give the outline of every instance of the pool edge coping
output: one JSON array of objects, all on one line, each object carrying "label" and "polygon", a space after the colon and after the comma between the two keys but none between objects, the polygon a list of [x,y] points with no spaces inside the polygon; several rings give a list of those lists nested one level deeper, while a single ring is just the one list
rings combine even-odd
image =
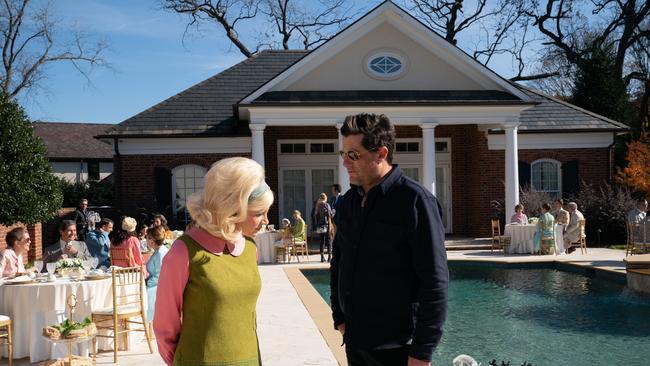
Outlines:
[{"label": "pool edge coping", "polygon": [[287,267],[283,268],[284,272],[309,314],[322,336],[337,362],[341,366],[347,366],[347,361],[340,333],[333,328],[332,313],[330,307],[305,276],[300,269],[329,269],[329,266],[300,266],[298,267]]}]

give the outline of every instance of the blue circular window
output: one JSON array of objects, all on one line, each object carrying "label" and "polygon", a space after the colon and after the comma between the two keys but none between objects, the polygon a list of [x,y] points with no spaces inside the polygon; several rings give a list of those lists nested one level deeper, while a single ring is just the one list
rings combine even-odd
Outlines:
[{"label": "blue circular window", "polygon": [[365,58],[365,70],[368,75],[374,78],[382,80],[391,80],[401,77],[407,70],[408,66],[408,62],[405,56],[401,52],[394,50],[379,50],[372,53]]},{"label": "blue circular window", "polygon": [[384,75],[391,75],[397,73],[401,70],[403,66],[401,61],[395,57],[387,56],[382,56],[374,58],[370,62],[370,68],[375,72]]}]

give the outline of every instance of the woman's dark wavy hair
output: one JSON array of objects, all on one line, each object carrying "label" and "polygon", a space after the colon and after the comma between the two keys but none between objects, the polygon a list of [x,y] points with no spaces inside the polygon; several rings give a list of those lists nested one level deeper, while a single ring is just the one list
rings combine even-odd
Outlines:
[{"label": "woman's dark wavy hair", "polygon": [[20,241],[22,238],[26,230],[24,227],[17,227],[8,232],[5,237],[5,240],[8,248],[13,248],[16,242]]},{"label": "woman's dark wavy hair", "polygon": [[387,147],[388,151],[387,159],[388,163],[392,163],[395,141],[395,131],[394,127],[387,116],[383,114],[377,115],[378,114],[359,113],[361,114],[347,116],[341,128],[341,134],[345,137],[359,134],[363,135],[362,144],[366,149],[371,151],[383,146]]},{"label": "woman's dark wavy hair", "polygon": [[115,230],[114,231],[114,235],[112,245],[120,245],[130,237],[132,236],[136,236],[138,234],[135,232],[128,232],[122,229],[122,222],[126,217],[125,215],[120,222],[120,226]]}]

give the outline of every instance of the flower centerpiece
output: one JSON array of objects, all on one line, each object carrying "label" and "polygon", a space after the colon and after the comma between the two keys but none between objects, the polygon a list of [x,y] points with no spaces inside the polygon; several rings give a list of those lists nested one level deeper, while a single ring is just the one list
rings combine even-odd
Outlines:
[{"label": "flower centerpiece", "polygon": [[62,259],[56,262],[56,269],[59,274],[63,275],[67,275],[73,272],[81,273],[83,270],[83,264],[81,260],[77,258],[65,258],[67,259]]}]

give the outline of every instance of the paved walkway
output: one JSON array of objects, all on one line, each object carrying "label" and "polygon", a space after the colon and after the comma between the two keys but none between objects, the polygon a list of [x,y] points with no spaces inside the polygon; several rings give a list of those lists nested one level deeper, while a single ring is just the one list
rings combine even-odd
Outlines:
[{"label": "paved walkway", "polygon": [[[294,289],[285,272],[286,267],[308,266],[313,267],[324,267],[313,254],[309,263],[285,265],[262,265],[260,269],[263,285],[258,305],[258,331],[263,362],[264,366],[321,365],[326,366],[337,365],[336,359]],[[625,266],[622,260],[625,256],[624,251],[589,247],[588,254],[580,254],[579,250],[569,255],[551,255],[543,256],[521,255],[503,255],[501,251],[492,253],[488,250],[448,251],[448,260],[491,261],[515,263],[559,261],[624,273]],[[155,350],[153,355],[148,353],[146,342],[140,342],[136,348],[128,352],[119,352],[119,365],[130,366],[161,365],[162,361]],[[112,365],[112,352],[104,352],[99,354],[98,365]],[[13,363],[17,365],[31,365],[26,358]],[[0,364],[7,365],[5,359]]]}]

